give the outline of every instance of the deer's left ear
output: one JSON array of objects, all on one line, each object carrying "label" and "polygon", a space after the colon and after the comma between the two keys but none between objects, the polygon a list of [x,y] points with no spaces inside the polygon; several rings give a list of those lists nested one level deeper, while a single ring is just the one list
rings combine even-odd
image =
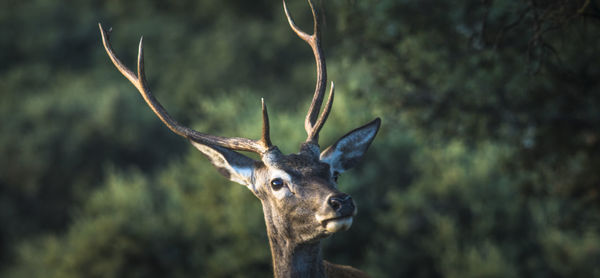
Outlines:
[{"label": "deer's left ear", "polygon": [[341,173],[357,165],[375,137],[380,126],[381,120],[377,117],[376,119],[363,126],[351,131],[342,137],[334,144],[323,151],[320,156],[321,161],[329,164],[332,170]]}]

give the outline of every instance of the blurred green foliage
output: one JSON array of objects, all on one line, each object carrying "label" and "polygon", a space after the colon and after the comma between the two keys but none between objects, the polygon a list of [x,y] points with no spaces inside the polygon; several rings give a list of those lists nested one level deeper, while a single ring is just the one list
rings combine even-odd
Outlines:
[{"label": "blurred green foliage", "polygon": [[[198,152],[160,123],[130,84],[113,68],[101,45],[97,22],[114,27],[111,40],[118,55],[131,67],[135,61],[138,36],[144,35],[147,72],[153,91],[174,117],[196,129],[219,135],[257,138],[260,133],[260,97],[264,97],[270,108],[273,142],[286,152],[294,152],[305,135],[301,125],[314,87],[314,60],[309,48],[290,31],[279,1],[89,1],[1,1],[0,7],[0,277],[265,277],[271,274],[270,255],[259,202],[245,189],[222,178]],[[324,241],[325,258],[333,262],[353,265],[379,277],[600,277],[600,49],[600,4],[596,1],[489,1],[334,0],[320,3],[325,10],[324,41],[330,79],[336,82],[336,102],[320,141],[325,146],[353,128],[379,115],[384,123],[365,161],[340,179],[341,189],[355,196],[360,212],[352,229]],[[310,14],[305,1],[289,0],[290,9],[301,27],[310,27]]]}]

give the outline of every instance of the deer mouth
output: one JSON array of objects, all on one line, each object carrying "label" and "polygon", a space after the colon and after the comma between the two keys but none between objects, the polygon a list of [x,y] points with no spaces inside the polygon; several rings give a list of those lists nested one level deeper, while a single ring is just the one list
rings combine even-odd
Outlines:
[{"label": "deer mouth", "polygon": [[339,217],[328,219],[322,221],[321,224],[325,229],[326,231],[330,233],[334,233],[340,231],[344,231],[348,230],[351,226],[353,222],[353,216],[342,216],[344,217]]}]

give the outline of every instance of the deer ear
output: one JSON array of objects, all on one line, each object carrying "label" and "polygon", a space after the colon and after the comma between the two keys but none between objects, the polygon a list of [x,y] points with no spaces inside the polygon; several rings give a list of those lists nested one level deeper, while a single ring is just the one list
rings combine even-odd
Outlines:
[{"label": "deer ear", "polygon": [[365,125],[351,131],[342,137],[334,144],[323,151],[320,156],[321,161],[329,164],[332,170],[341,173],[357,165],[360,160],[372,142],[380,126],[381,120],[377,118]]},{"label": "deer ear", "polygon": [[254,184],[253,186],[254,173],[256,162],[252,159],[241,154],[223,147],[204,144],[196,142],[190,139],[191,144],[202,152],[218,170],[218,172],[230,180],[246,186],[253,191]]}]

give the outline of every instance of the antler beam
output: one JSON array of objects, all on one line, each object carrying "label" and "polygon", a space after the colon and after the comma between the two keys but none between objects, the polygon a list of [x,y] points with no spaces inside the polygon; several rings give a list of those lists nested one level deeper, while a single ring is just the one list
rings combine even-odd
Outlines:
[{"label": "antler beam", "polygon": [[305,120],[305,129],[308,135],[306,142],[318,144],[318,139],[319,133],[330,112],[334,96],[334,84],[332,82],[330,91],[326,105],[320,116],[317,118],[323,101],[327,80],[327,75],[325,59],[320,41],[321,30],[320,32],[321,26],[318,20],[318,13],[311,0],[308,0],[313,15],[314,27],[313,34],[310,35],[301,30],[295,23],[290,14],[287,8],[285,0],[283,2],[284,10],[290,26],[293,31],[303,40],[309,44],[313,51],[315,58],[317,70],[317,78],[315,92]]},{"label": "antler beam", "polygon": [[266,105],[262,99],[262,109],[263,121],[262,136],[260,140],[253,140],[245,138],[216,136],[199,132],[181,125],[169,115],[164,108],[152,94],[146,80],[144,68],[143,47],[143,37],[140,39],[137,66],[137,75],[127,68],[115,54],[110,43],[109,36],[110,31],[105,31],[99,22],[100,30],[104,47],[113,63],[116,67],[138,90],[148,105],[164,124],[175,133],[181,136],[202,144],[221,146],[232,150],[247,151],[262,154],[266,152],[272,147],[269,134],[269,123]]}]

